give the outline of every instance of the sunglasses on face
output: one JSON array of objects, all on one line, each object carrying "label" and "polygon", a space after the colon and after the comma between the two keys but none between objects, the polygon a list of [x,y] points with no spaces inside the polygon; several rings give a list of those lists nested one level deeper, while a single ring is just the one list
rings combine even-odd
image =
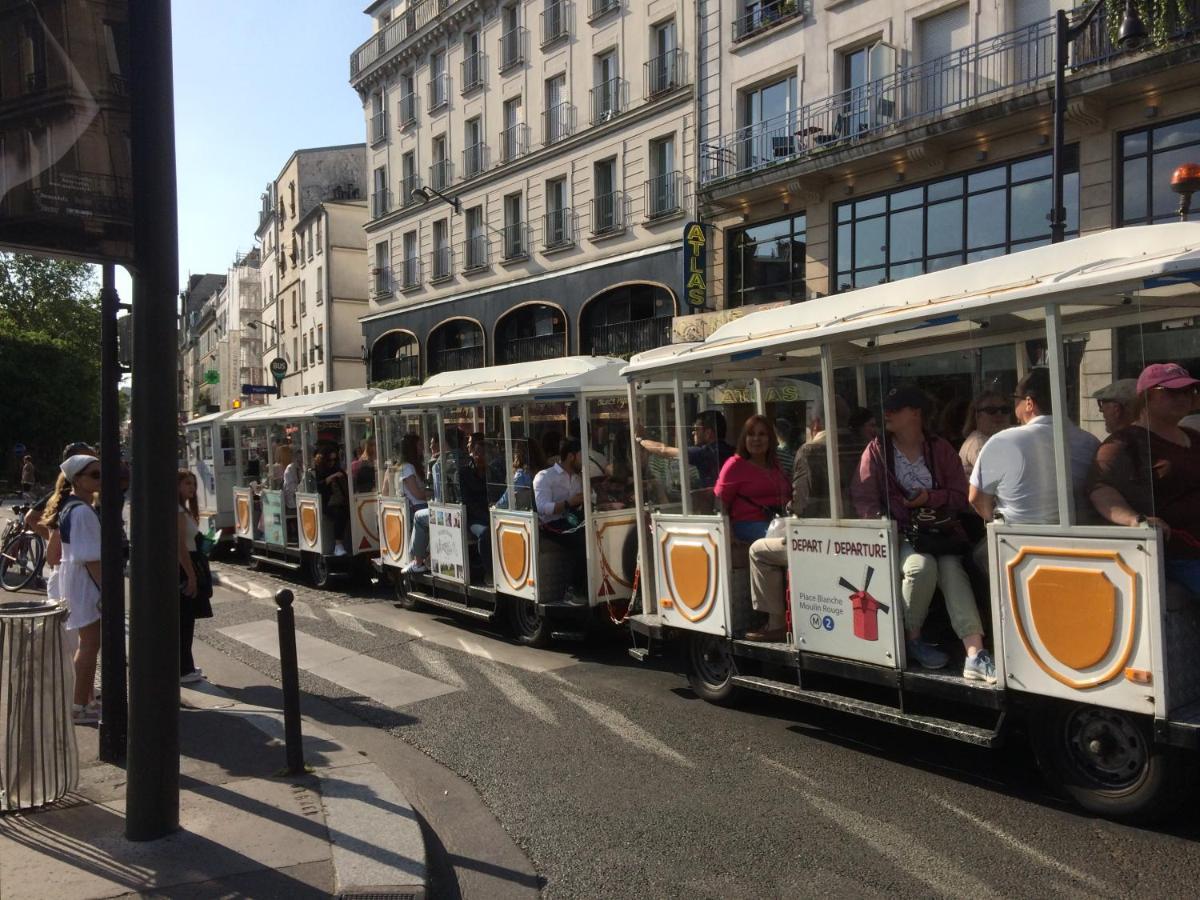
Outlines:
[{"label": "sunglasses on face", "polygon": [[1177,397],[1192,397],[1196,395],[1197,391],[1196,386],[1190,386],[1179,388],[1172,388],[1160,386],[1152,389],[1154,390],[1169,395]]},{"label": "sunglasses on face", "polygon": [[983,406],[977,408],[977,413],[992,415],[998,415],[1002,414],[1006,415],[1012,413],[1012,407],[1005,405],[1003,406]]}]

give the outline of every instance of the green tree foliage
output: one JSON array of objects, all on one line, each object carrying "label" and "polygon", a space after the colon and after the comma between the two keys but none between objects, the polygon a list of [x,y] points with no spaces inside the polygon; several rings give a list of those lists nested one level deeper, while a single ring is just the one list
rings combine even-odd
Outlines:
[{"label": "green tree foliage", "polygon": [[98,287],[93,268],[83,264],[15,254],[0,254],[0,381],[6,399],[0,405],[0,478],[12,478],[14,444],[24,443],[34,457],[41,481],[49,481],[64,444],[73,440],[97,441],[99,433],[100,389],[100,317]]}]

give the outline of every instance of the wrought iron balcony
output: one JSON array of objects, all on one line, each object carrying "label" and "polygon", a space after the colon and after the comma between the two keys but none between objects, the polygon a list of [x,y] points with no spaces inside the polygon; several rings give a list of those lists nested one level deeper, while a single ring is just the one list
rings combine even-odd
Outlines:
[{"label": "wrought iron balcony", "polygon": [[412,289],[420,286],[421,282],[421,260],[416,255],[405,259],[402,266],[402,285],[404,289]]},{"label": "wrought iron balcony", "polygon": [[569,35],[570,4],[565,0],[551,0],[541,14],[541,41],[542,47],[546,47],[558,41],[566,39]]},{"label": "wrought iron balcony", "polygon": [[401,180],[401,201],[403,206],[407,207],[418,201],[414,196],[415,191],[421,187],[420,177],[415,174],[411,174]]},{"label": "wrought iron balcony", "polygon": [[468,147],[463,150],[463,178],[468,179],[480,174],[487,169],[487,145],[481,142]]},{"label": "wrought iron balcony", "polygon": [[448,105],[449,89],[449,77],[445,72],[433,77],[429,86],[429,100],[428,111],[432,113]]},{"label": "wrought iron balcony", "polygon": [[452,162],[448,159],[443,159],[435,162],[430,168],[430,186],[436,190],[446,190],[450,185],[453,179]]},{"label": "wrought iron balcony", "polygon": [[553,250],[573,246],[575,241],[573,209],[569,208],[551,209],[544,216],[544,249]]},{"label": "wrought iron balcony", "polygon": [[490,264],[490,246],[486,235],[476,235],[465,240],[461,246],[461,256],[463,260],[463,273],[475,272],[487,268]]},{"label": "wrought iron balcony", "polygon": [[623,192],[619,191],[597,196],[592,200],[591,232],[595,236],[601,236],[619,233],[625,229],[625,196]]},{"label": "wrought iron balcony", "polygon": [[464,96],[484,86],[486,78],[486,55],[481,51],[466,57],[461,63],[462,75],[462,85],[461,92]]},{"label": "wrought iron balcony", "polygon": [[499,364],[507,364],[538,361],[559,358],[565,355],[566,339],[565,333],[559,333],[513,338],[499,343],[496,348]]},{"label": "wrought iron balcony", "polygon": [[372,196],[372,214],[374,218],[379,218],[388,213],[391,208],[391,204],[390,191],[385,189],[375,190]]},{"label": "wrought iron balcony", "polygon": [[526,57],[526,43],[528,39],[528,30],[519,26],[504,33],[500,40],[500,71],[504,72],[523,62]]},{"label": "wrought iron balcony", "polygon": [[382,110],[373,115],[371,121],[371,143],[373,144],[381,142],[387,138],[387,115],[386,110]]},{"label": "wrought iron balcony", "polygon": [[654,349],[671,343],[672,316],[665,316],[621,323],[591,326],[583,335],[584,345],[580,352],[596,355],[628,358],[634,354]]},{"label": "wrought iron balcony", "polygon": [[616,118],[624,109],[623,97],[625,84],[624,80],[618,77],[602,82],[590,90],[592,117],[591,121],[592,125],[598,125]]},{"label": "wrought iron balcony", "polygon": [[413,383],[419,383],[420,360],[418,355],[401,356],[382,359],[373,359],[371,363],[371,381],[375,382],[387,380],[408,380]]},{"label": "wrought iron balcony", "polygon": [[415,124],[417,120],[417,98],[412,92],[401,97],[399,101],[399,127],[403,129]]},{"label": "wrought iron balcony", "polygon": [[431,253],[430,282],[435,283],[445,281],[453,277],[453,249],[447,245],[437,248]]},{"label": "wrought iron balcony", "polygon": [[514,160],[528,152],[528,138],[529,130],[527,126],[521,122],[501,131],[501,161],[506,163]]},{"label": "wrought iron balcony", "polygon": [[529,226],[523,222],[516,222],[505,225],[501,230],[502,236],[502,252],[504,261],[511,261],[526,258],[529,254]]},{"label": "wrought iron balcony", "polygon": [[745,5],[743,13],[734,19],[733,28],[733,41],[743,40],[768,29],[786,20],[800,17],[805,12],[805,0],[750,0]]},{"label": "wrought iron balcony", "polygon": [[564,101],[546,110],[543,114],[543,139],[545,144],[549,145],[562,140],[571,135],[574,129],[574,117],[575,109],[571,103]]},{"label": "wrought iron balcony", "polygon": [[686,59],[684,52],[678,49],[673,49],[644,63],[645,81],[645,99],[652,99],[681,87],[685,83]]},{"label": "wrought iron balcony", "polygon": [[589,21],[594,21],[620,8],[621,4],[621,0],[590,0]]},{"label": "wrought iron balcony", "polygon": [[[914,127],[1022,92],[1040,90],[1054,78],[1054,19],[1046,19],[984,40],[916,65],[898,67],[894,72],[857,86],[808,103],[789,113],[744,127],[701,146],[701,182],[708,183],[745,175],[773,165],[811,158],[829,150],[844,149],[905,127]],[[1070,73],[1102,64],[1122,52],[1112,44],[1104,14],[1097,16],[1071,48]],[[1168,34],[1177,38],[1196,26],[1174,20]],[[1186,0],[1189,8],[1200,12],[1199,0]]]},{"label": "wrought iron balcony", "polygon": [[431,375],[451,371],[460,371],[484,367],[484,348],[480,346],[472,346],[429,351],[429,366]]},{"label": "wrought iron balcony", "polygon": [[409,3],[408,7],[356,49],[351,55],[350,72],[352,80],[375,63],[399,48],[420,31],[435,20],[438,15],[449,7],[453,0],[416,0]]},{"label": "wrought iron balcony", "polygon": [[682,172],[667,172],[645,182],[645,193],[646,219],[651,220],[678,213],[682,210],[683,200],[682,193],[683,181]]},{"label": "wrought iron balcony", "polygon": [[389,267],[376,267],[372,269],[372,294],[375,296],[383,296],[391,293],[392,289],[391,271]]}]

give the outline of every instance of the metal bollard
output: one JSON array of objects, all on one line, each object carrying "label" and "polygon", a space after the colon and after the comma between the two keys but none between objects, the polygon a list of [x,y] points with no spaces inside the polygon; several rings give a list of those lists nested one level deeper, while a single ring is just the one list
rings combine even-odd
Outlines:
[{"label": "metal bollard", "polygon": [[293,591],[282,589],[275,593],[275,601],[278,607],[277,616],[285,730],[286,757],[287,765],[281,774],[294,775],[304,774],[309,771],[304,762],[303,754],[299,696],[298,666],[293,605],[294,599]]}]

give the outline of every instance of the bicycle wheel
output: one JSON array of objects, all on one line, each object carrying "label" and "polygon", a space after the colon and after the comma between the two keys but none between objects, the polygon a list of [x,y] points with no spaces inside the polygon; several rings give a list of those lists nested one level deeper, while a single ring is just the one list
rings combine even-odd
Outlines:
[{"label": "bicycle wheel", "polygon": [[35,533],[24,532],[10,539],[0,550],[0,587],[9,591],[17,591],[29,584],[40,570],[43,560],[45,547],[42,538]]}]

